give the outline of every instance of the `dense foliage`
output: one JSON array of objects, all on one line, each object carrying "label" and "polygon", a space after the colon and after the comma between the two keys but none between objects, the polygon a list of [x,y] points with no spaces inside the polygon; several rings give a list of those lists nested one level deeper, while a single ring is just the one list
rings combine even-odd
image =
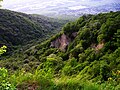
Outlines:
[{"label": "dense foliage", "polygon": [[0,50],[0,55],[4,53],[5,51],[6,53],[6,49],[7,47],[5,45],[1,47]]},{"label": "dense foliage", "polygon": [[55,20],[51,18],[44,17],[39,15],[30,15],[22,13],[10,11],[8,10],[0,9],[0,46],[5,45],[9,47],[8,49],[10,49],[12,46],[25,45],[29,43],[30,43],[30,44],[34,42],[34,43],[38,41],[38,40],[40,41],[49,37],[55,33],[57,33],[60,29],[61,26],[66,22],[68,21],[64,21],[60,20],[62,21]]},{"label": "dense foliage", "polygon": [[[74,22],[67,23],[62,29],[62,31],[56,35],[45,41],[30,48],[25,51],[20,50],[20,51],[14,53],[12,56],[4,58],[4,60],[0,60],[0,67],[4,67],[7,68],[10,72],[14,72],[14,74],[9,74],[10,76],[6,78],[12,86],[16,87],[19,90],[27,90],[25,89],[31,90],[35,89],[46,90],[119,90],[120,88],[120,13],[119,11],[117,12],[113,12],[95,15],[84,15]],[[67,46],[63,49],[65,49],[63,52],[60,48],[63,46],[56,44],[51,45],[53,41],[59,42],[66,45],[65,40],[60,39],[66,39],[67,42]],[[72,34],[77,33],[76,36]],[[64,38],[62,38],[62,35],[64,34]],[[59,47],[57,47],[53,46],[55,45]],[[4,68],[0,71],[4,70]]]}]

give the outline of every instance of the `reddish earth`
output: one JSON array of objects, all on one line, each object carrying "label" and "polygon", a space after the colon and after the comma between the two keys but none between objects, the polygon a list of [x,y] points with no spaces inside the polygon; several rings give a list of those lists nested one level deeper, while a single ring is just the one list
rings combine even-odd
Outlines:
[{"label": "reddish earth", "polygon": [[77,36],[77,32],[75,32],[71,34],[71,37],[66,36],[68,35],[63,34],[55,40],[51,42],[50,48],[51,47],[53,47],[61,49],[60,50],[65,52],[67,47],[71,41],[71,40]]},{"label": "reddish earth", "polygon": [[97,51],[103,48],[104,44],[105,43],[102,43],[98,44],[95,48],[96,52]]},{"label": "reddish earth", "polygon": [[98,45],[94,44],[91,45],[91,48],[95,49],[96,53],[97,52],[101,49],[103,48],[104,44],[104,42],[99,43]]}]

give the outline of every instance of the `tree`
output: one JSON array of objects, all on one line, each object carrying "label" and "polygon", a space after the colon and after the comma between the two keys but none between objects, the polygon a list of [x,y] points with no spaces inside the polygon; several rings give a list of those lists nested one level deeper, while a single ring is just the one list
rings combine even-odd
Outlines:
[{"label": "tree", "polygon": [[7,48],[4,44],[0,49],[0,55],[4,53],[5,51],[6,53],[6,48]]}]

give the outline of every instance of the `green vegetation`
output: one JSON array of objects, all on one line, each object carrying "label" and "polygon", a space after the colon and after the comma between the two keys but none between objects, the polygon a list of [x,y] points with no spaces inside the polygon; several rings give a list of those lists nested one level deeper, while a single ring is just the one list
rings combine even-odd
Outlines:
[{"label": "green vegetation", "polygon": [[[15,89],[22,90],[120,90],[120,11],[116,12],[113,12],[95,15],[84,15],[74,22],[67,23],[58,34],[43,42],[39,44],[37,44],[26,50],[22,50],[16,51],[10,56],[6,56],[1,57],[0,64],[1,69],[0,70],[0,81],[4,84],[0,84],[0,88],[2,88],[6,90],[5,87],[10,88],[7,90],[15,90]],[[64,49],[64,51],[61,50]],[[66,47],[64,46],[67,45]],[[5,83],[2,82],[4,81]]]},{"label": "green vegetation", "polygon": [[5,45],[1,47],[0,50],[0,55],[4,53],[5,51],[6,53],[6,49],[7,47]]},{"label": "green vegetation", "polygon": [[31,46],[30,44],[35,45],[36,43],[40,43],[41,41],[45,40],[51,36],[52,35],[58,32],[64,23],[68,22],[67,21],[59,20],[60,21],[56,20],[55,20],[51,18],[44,17],[39,15],[30,15],[22,13],[12,11],[8,10],[0,9],[0,46],[5,45],[8,47],[8,52],[12,50],[11,49],[15,50],[17,47],[20,48],[24,45],[29,44],[25,47]]},{"label": "green vegetation", "polygon": [[[7,79],[8,75],[8,71],[4,68],[0,68],[0,90],[15,90],[15,87],[8,82]],[[6,48],[8,47],[4,46],[0,48],[0,55],[4,53],[5,51],[6,53]]]}]

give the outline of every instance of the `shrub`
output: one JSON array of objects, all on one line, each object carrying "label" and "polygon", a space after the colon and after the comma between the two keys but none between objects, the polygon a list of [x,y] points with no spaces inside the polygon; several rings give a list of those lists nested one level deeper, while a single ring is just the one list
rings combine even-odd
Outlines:
[{"label": "shrub", "polygon": [[3,68],[0,68],[0,90],[16,90],[15,86],[8,81],[9,80],[8,73],[7,69]]}]

